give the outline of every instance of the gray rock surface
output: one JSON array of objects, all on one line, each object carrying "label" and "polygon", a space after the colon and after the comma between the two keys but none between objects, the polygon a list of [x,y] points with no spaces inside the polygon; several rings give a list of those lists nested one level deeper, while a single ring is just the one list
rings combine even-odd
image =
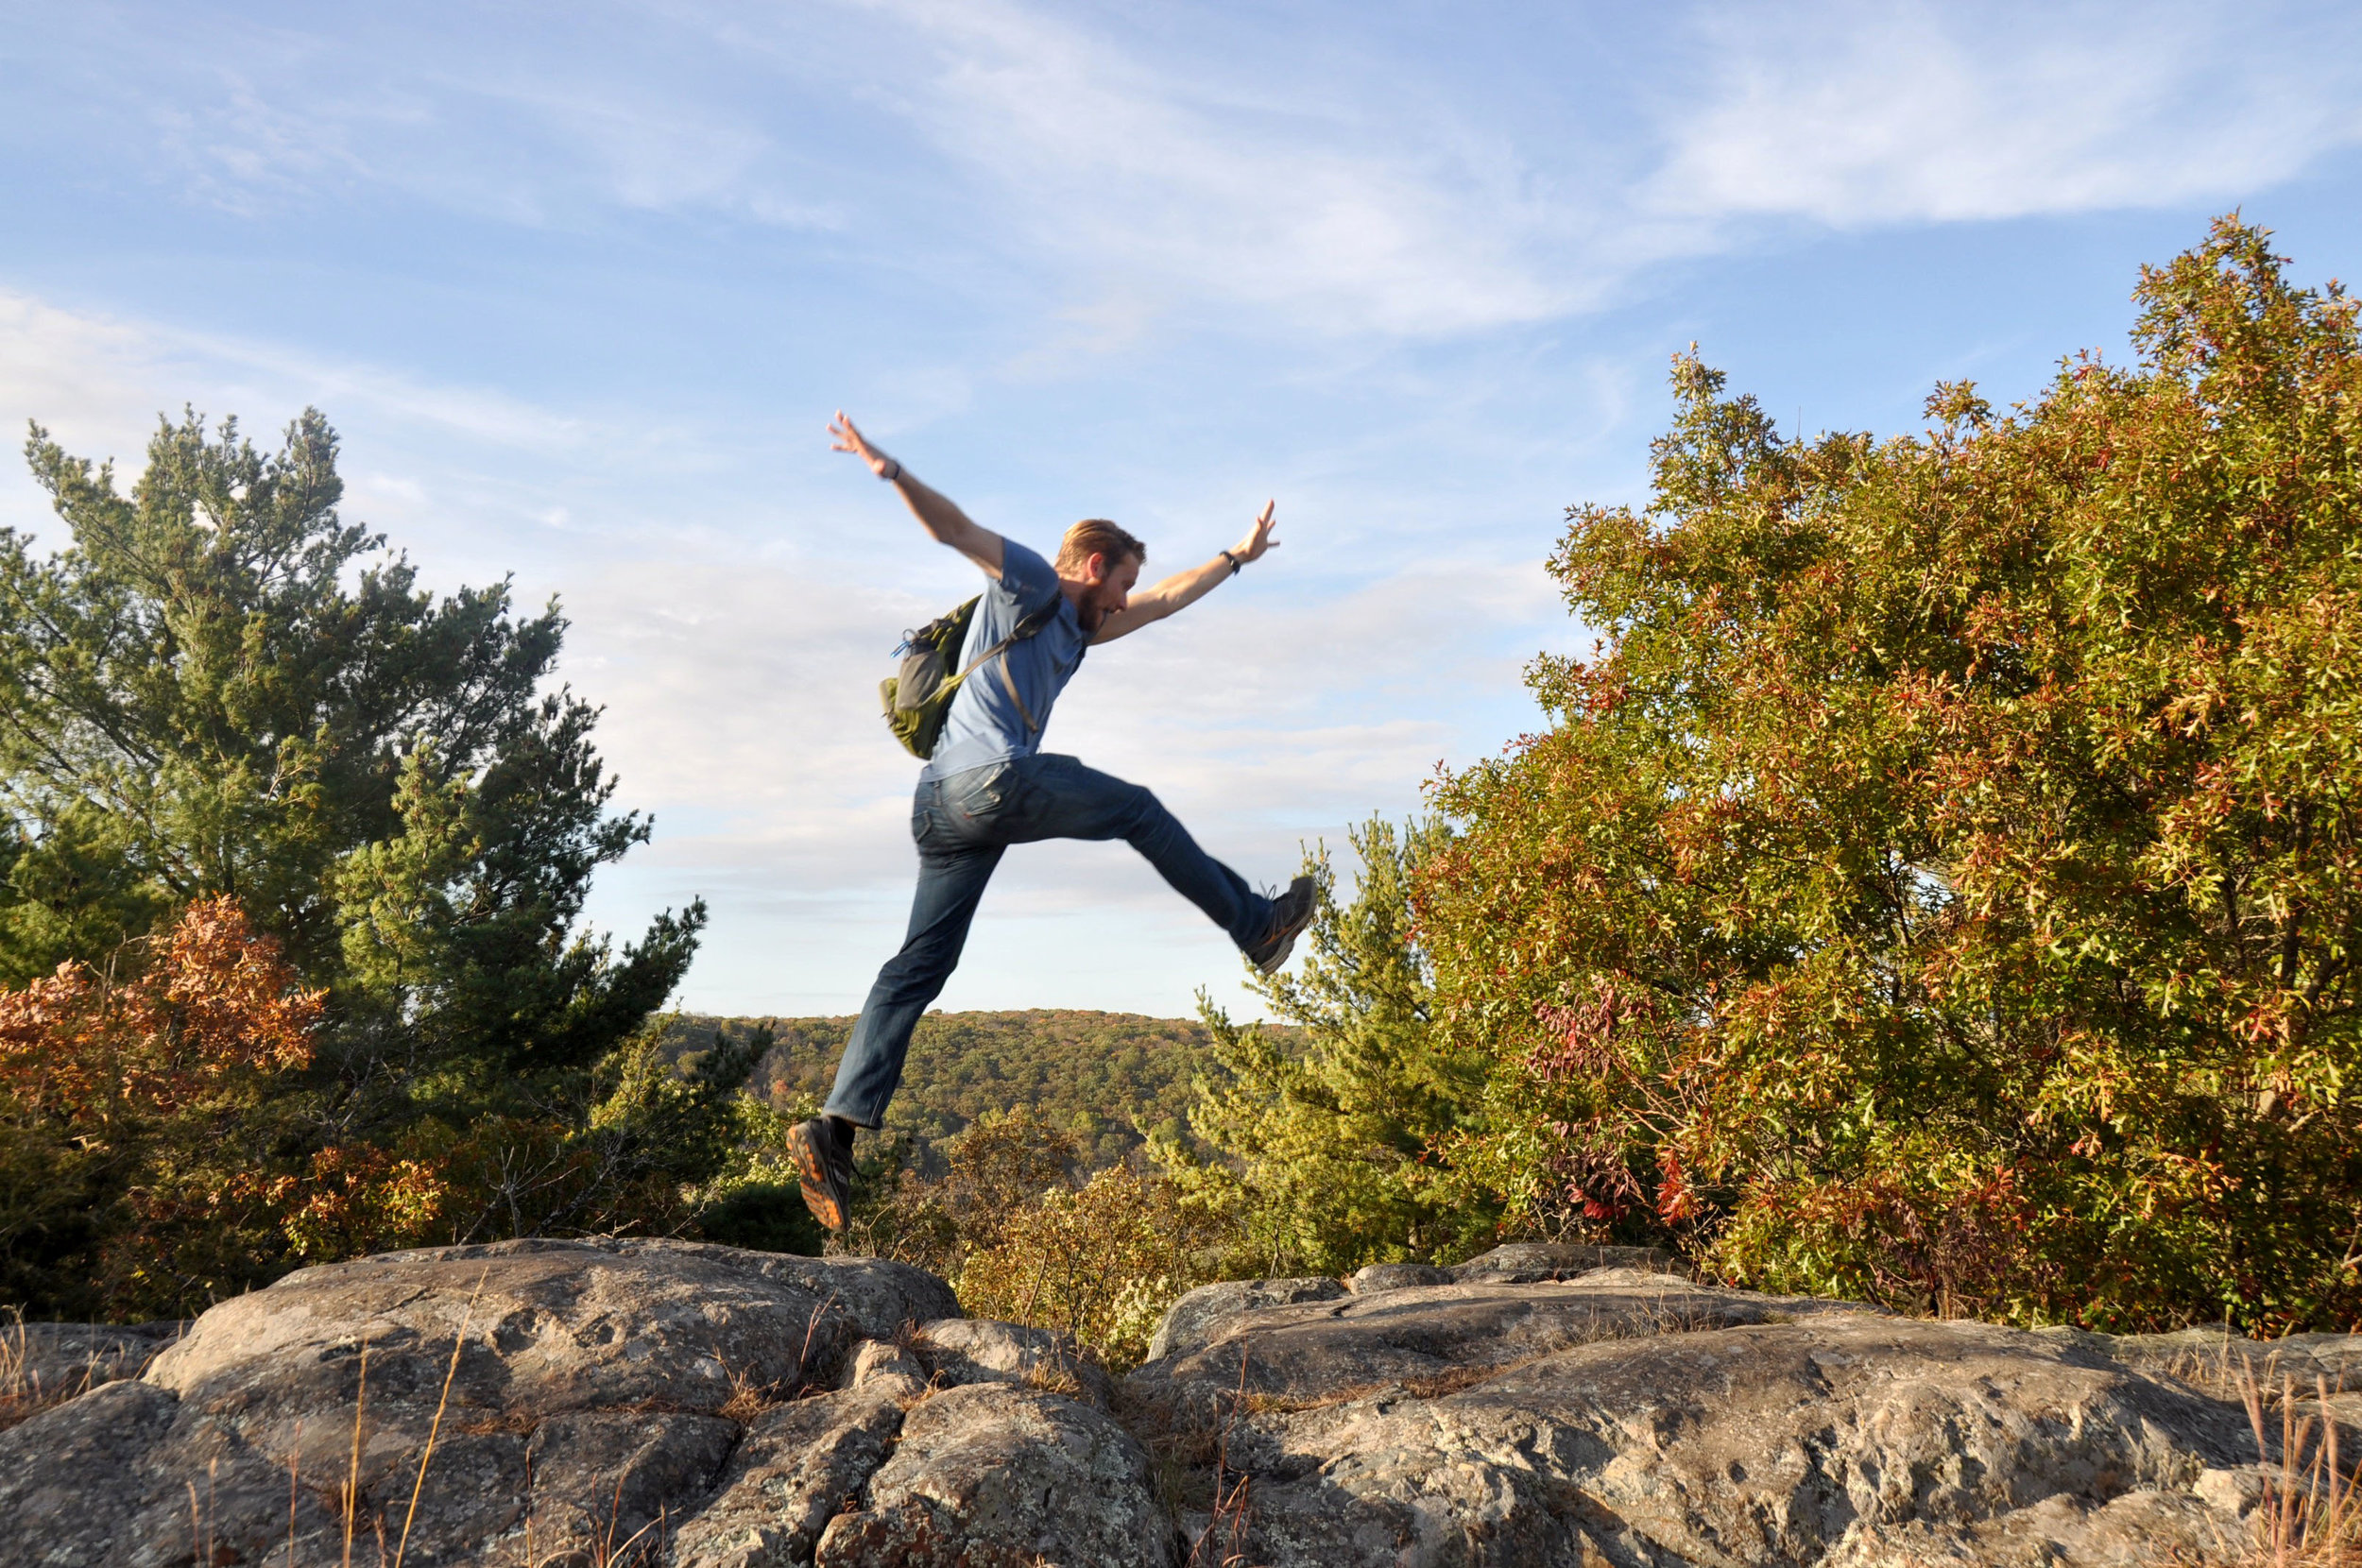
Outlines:
[{"label": "gray rock surface", "polygon": [[1397,1385],[1422,1397],[1596,1339],[1630,1338],[1864,1311],[1855,1305],[1700,1287],[1675,1276],[1638,1270],[1594,1270],[1574,1287],[1562,1285],[1457,1284],[1331,1298],[1231,1313],[1205,1324],[1193,1347],[1144,1364],[1129,1380],[1134,1393],[1160,1404],[1207,1402],[1240,1389],[1267,1401],[1330,1402],[1356,1393]]},{"label": "gray rock surface", "polygon": [[848,1389],[865,1389],[908,1402],[916,1398],[927,1387],[929,1374],[923,1363],[909,1350],[898,1344],[876,1340],[863,1340],[851,1357],[842,1385]]},{"label": "gray rock surface", "polygon": [[1189,1558],[1272,1568],[1563,1564],[1570,1568],[1868,1568],[1906,1562],[2104,1568],[2139,1563],[2237,1564],[2252,1551],[2278,1451],[2277,1411],[2260,1454],[2239,1398],[2246,1382],[2292,1387],[2300,1411],[2362,1416],[2362,1339],[2316,1334],[2265,1346],[2213,1331],[2125,1338],[1903,1319],[1840,1304],[1700,1286],[1644,1251],[1506,1247],[1447,1273],[1396,1265],[1337,1280],[1241,1281],[1184,1297],[1157,1338],[1163,1353],[1116,1387],[1070,1343],[1041,1330],[966,1320],[939,1279],[880,1260],[791,1258],[680,1242],[527,1242],[400,1253],[303,1271],[180,1325],[113,1331],[28,1324],[14,1364],[94,1386],[0,1432],[0,1560],[33,1568],[342,1561],[342,1487],[357,1462],[356,1559],[393,1560],[430,1431],[435,1444],[404,1560],[420,1568],[604,1562],[611,1568],[776,1568],[783,1564],[1171,1568]]},{"label": "gray rock surface", "polygon": [[1112,1420],[1071,1398],[1007,1383],[990,1382],[946,1389],[915,1406],[904,1419],[896,1452],[870,1479],[864,1507],[833,1519],[820,1542],[815,1561],[828,1568],[962,1568],[1040,1564],[1044,1568],[1169,1568],[1178,1544],[1176,1530],[1150,1487],[1147,1455],[1140,1444]]},{"label": "gray rock surface", "polygon": [[186,1562],[208,1549],[226,1562],[285,1553],[291,1484],[299,1559],[338,1560],[344,1526],[336,1495],[358,1457],[359,1537],[398,1541],[463,1318],[468,1326],[412,1534],[410,1562],[477,1562],[532,1553],[657,1543],[712,1495],[755,1410],[836,1381],[853,1346],[959,1310],[943,1282],[907,1266],[864,1259],[819,1260],[669,1241],[518,1242],[396,1253],[304,1270],[214,1308],[148,1363],[137,1383],[113,1383],[0,1433],[0,1540],[33,1545],[32,1564]]},{"label": "gray rock surface", "polygon": [[0,1394],[36,1406],[78,1394],[107,1383],[137,1376],[150,1360],[187,1329],[187,1323],[163,1322],[128,1326],[0,1321]]},{"label": "gray rock surface", "polygon": [[[1222,1318],[1192,1350],[1141,1367],[1125,1382],[1123,1409],[1170,1463],[1190,1471],[1189,1534],[1271,1568],[1366,1564],[1820,1564],[1841,1568],[1900,1562],[2093,1565],[2238,1561],[2247,1548],[2259,1454],[2240,1408],[2141,1364],[2142,1345],[2118,1357],[2099,1337],[2027,1334],[1976,1323],[1908,1321],[1837,1304],[1715,1289],[1645,1268],[1591,1269],[1567,1281],[1509,1285],[1500,1276],[1564,1265],[1530,1255],[1498,1260],[1467,1282],[1251,1310]],[[2342,1364],[2353,1341],[2304,1351]]]},{"label": "gray rock surface", "polygon": [[[289,1493],[286,1473],[216,1431],[180,1432],[179,1400],[140,1381],[114,1381],[0,1433],[0,1537],[26,1568],[180,1568],[201,1558],[195,1547],[211,1536],[249,1560],[258,1559],[258,1543],[285,1538]],[[316,1544],[326,1540],[327,1513],[308,1492],[299,1497],[299,1537]],[[187,1488],[197,1487],[210,1517],[196,1528]]]},{"label": "gray rock surface", "polygon": [[1076,1398],[1104,1412],[1109,1405],[1113,1386],[1105,1372],[1068,1338],[1046,1330],[984,1320],[951,1319],[923,1324],[915,1341],[917,1353],[931,1370],[933,1383],[941,1388],[989,1382],[1002,1382],[1033,1387]]},{"label": "gray rock surface", "polygon": [[1254,1310],[1278,1304],[1331,1301],[1347,1294],[1345,1285],[1331,1277],[1306,1277],[1222,1282],[1199,1287],[1182,1296],[1167,1312],[1151,1342],[1147,1357],[1152,1361],[1190,1353],[1204,1345],[1222,1321]]},{"label": "gray rock surface", "polygon": [[1346,1288],[1353,1294],[1371,1294],[1385,1290],[1456,1283],[1450,1269],[1413,1262],[1366,1265],[1345,1279]]},{"label": "gray rock surface", "polygon": [[1570,1244],[1513,1243],[1500,1246],[1450,1269],[1454,1281],[1466,1283],[1528,1284],[1570,1280],[1602,1269],[1635,1269],[1659,1272],[1678,1272],[1672,1257],[1656,1248]]},{"label": "gray rock surface", "polygon": [[2249,1340],[2218,1325],[2169,1334],[2109,1337],[2058,1329],[2042,1331],[2093,1344],[2124,1362],[2211,1383],[2234,1382],[2243,1371],[2263,1383],[2293,1382],[2302,1390],[2322,1380],[2335,1389],[2362,1389],[2362,1336],[2303,1333],[2270,1341]]},{"label": "gray rock surface", "polygon": [[866,1386],[844,1392],[794,1402],[762,1415],[750,1425],[711,1501],[683,1524],[674,1541],[673,1568],[763,1568],[767,1565],[809,1562],[829,1521],[857,1503],[864,1484],[884,1461],[901,1427],[903,1412],[898,1398]]}]

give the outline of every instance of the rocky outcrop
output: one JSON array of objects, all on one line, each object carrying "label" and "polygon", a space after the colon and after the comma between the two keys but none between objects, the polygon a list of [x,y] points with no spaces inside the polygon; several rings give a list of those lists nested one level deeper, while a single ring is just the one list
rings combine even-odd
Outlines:
[{"label": "rocky outcrop", "polygon": [[187,1330],[187,1323],[164,1322],[127,1326],[39,1322],[0,1324],[0,1382],[7,1395],[32,1405],[44,1405],[119,1380],[139,1375],[148,1362]]},{"label": "rocky outcrop", "polygon": [[[343,1560],[345,1487],[354,1485],[353,1532],[372,1553],[379,1536],[414,1564],[587,1560],[759,1563],[809,1560],[830,1522],[853,1508],[931,1393],[924,1328],[958,1319],[958,1303],[940,1279],[906,1266],[866,1259],[810,1259],[679,1242],[519,1242],[399,1253],[304,1270],[209,1311],[129,1380],[111,1382],[0,1432],[0,1540],[43,1568],[223,1562]],[[1043,1389],[1038,1401],[1104,1422],[1087,1404]],[[1026,1521],[1041,1539],[1055,1537],[1056,1507]],[[1097,1497],[1081,1513],[1093,1529],[1105,1512]],[[983,1375],[972,1354],[956,1370],[963,1378]],[[986,1336],[971,1344],[988,1362],[998,1354]]]},{"label": "rocky outcrop", "polygon": [[763,1565],[809,1562],[830,1522],[847,1509],[893,1450],[903,1418],[903,1391],[863,1384],[852,1389],[791,1403],[759,1416],[749,1426],[712,1498],[683,1524],[672,1542],[676,1568],[760,1568]]},{"label": "rocky outcrop", "polygon": [[976,1568],[1042,1562],[1111,1568],[1168,1568],[1175,1557],[1179,1535],[1149,1486],[1148,1457],[1140,1444],[1110,1418],[1070,1399],[1010,1383],[987,1382],[949,1389],[909,1410],[893,1456],[871,1476],[864,1503],[832,1520],[818,1545],[815,1560],[821,1565],[888,1564],[923,1568]]},{"label": "rocky outcrop", "polygon": [[1238,1281],[1191,1293],[1168,1313],[1154,1358],[1119,1384],[1055,1335],[966,1318],[939,1279],[881,1260],[799,1258],[663,1241],[522,1242],[395,1254],[302,1271],[186,1324],[111,1331],[28,1324],[13,1361],[71,1396],[0,1434],[0,1542],[27,1565],[340,1562],[349,1522],[360,1559],[429,1565],[600,1562],[666,1568],[961,1564],[1171,1568],[1186,1560],[1297,1565],[1762,1565],[2235,1563],[2250,1548],[2280,1428],[2260,1451],[2238,1396],[2246,1381],[2296,1389],[2341,1418],[2362,1381],[2362,1345],[2337,1335],[2257,1345],[2215,1331],[2129,1338],[1897,1318],[1848,1304],[1702,1287],[1647,1250],[1506,1247],[1451,1270],[1387,1264],[1338,1280]]},{"label": "rocky outcrop", "polygon": [[[1187,1529],[1226,1557],[1284,1568],[1419,1563],[1616,1564],[2131,1563],[2237,1561],[2260,1486],[2257,1447],[2243,1411],[2165,1365],[2201,1348],[1896,1318],[1847,1304],[1703,1287],[1651,1266],[1571,1270],[1531,1251],[1429,1284],[1205,1316],[1190,1348],[1132,1373],[1124,1392],[1134,1425],[1192,1473]],[[2304,1354],[2311,1365],[2354,1366],[2350,1339]]]},{"label": "rocky outcrop", "polygon": [[1270,1306],[1332,1301],[1349,1294],[1344,1284],[1327,1277],[1235,1280],[1207,1286],[1188,1293],[1167,1311],[1149,1347],[1148,1359],[1154,1363],[1197,1351],[1216,1333],[1224,1321]]}]

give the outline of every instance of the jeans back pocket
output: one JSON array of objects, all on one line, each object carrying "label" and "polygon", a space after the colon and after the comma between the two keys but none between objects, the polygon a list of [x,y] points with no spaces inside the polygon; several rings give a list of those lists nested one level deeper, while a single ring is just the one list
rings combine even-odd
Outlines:
[{"label": "jeans back pocket", "polygon": [[954,824],[986,825],[1001,812],[1007,801],[1012,784],[1007,761],[968,770],[944,780],[943,802]]}]

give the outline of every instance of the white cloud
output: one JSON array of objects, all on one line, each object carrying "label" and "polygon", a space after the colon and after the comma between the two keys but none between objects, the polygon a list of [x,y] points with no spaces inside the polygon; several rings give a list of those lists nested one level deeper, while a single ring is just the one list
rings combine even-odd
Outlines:
[{"label": "white cloud", "polygon": [[[1749,244],[1749,219],[1784,216],[1851,228],[2240,198],[2362,137],[2362,12],[2267,12],[2217,3],[2149,6],[1720,5],[1656,12],[1618,43],[1628,60],[1536,24],[1537,51],[1455,60],[1312,49],[1351,17],[1185,14],[1169,28],[1025,0],[847,0],[833,7],[590,5],[578,41],[486,24],[456,52],[434,14],[348,28],[85,29],[128,64],[103,90],[155,126],[181,189],[249,215],[373,184],[494,221],[546,227],[616,213],[710,213],[763,226],[830,231],[880,264],[991,288],[1052,286],[1030,346],[1005,357],[1025,377],[1054,377],[1140,344],[1164,321],[1260,333],[1431,341],[1563,318],[1610,300],[1653,264]],[[915,131],[933,157],[896,143]]]},{"label": "white cloud", "polygon": [[1850,3],[1827,8],[1721,7],[1703,22],[1708,61],[1705,101],[1678,105],[1670,117],[1671,154],[1654,181],[1652,206],[1665,213],[1713,219],[1750,214],[1793,215],[1840,227],[1998,218],[2236,197],[2292,176],[2323,152],[2362,139],[2362,99],[2356,93],[2362,29],[2351,9],[2282,29],[2259,27],[2254,5],[1949,7]]},{"label": "white cloud", "polygon": [[1136,339],[1144,315],[1212,299],[1281,311],[1295,328],[1429,337],[1545,318],[1582,301],[1587,280],[1553,266],[1548,253],[1582,229],[1570,205],[1547,199],[1506,139],[1476,137],[1431,107],[1405,124],[1403,100],[1346,81],[1308,82],[1296,72],[1266,100],[1202,75],[1161,69],[1099,32],[1005,0],[889,0],[871,8],[904,24],[893,72],[879,74],[864,90],[927,130],[943,155],[989,177],[1036,256],[1084,281],[1085,301],[1066,307],[1084,343],[1119,348]]},{"label": "white cloud", "polygon": [[[493,388],[438,384],[381,366],[315,354],[273,344],[59,307],[0,288],[0,415],[42,419],[84,439],[95,437],[128,459],[144,444],[146,425],[126,426],[127,413],[144,408],[170,413],[188,390],[206,385],[231,401],[335,403],[506,448],[550,453],[611,442],[618,435]],[[130,451],[112,443],[132,439]]]}]

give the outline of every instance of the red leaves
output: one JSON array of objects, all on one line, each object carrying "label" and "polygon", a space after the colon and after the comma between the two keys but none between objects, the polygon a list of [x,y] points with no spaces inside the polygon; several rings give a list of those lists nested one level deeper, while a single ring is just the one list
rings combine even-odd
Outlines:
[{"label": "red leaves", "polygon": [[1590,995],[1569,1007],[1544,1003],[1536,1008],[1536,1020],[1558,1037],[1555,1048],[1537,1048],[1530,1057],[1531,1069],[1544,1082],[1611,1076],[1617,1069],[1613,1039],[1619,1026],[1634,1022],[1652,1024],[1659,1017],[1655,998],[1645,991],[1622,988],[1606,976],[1593,977]]}]

